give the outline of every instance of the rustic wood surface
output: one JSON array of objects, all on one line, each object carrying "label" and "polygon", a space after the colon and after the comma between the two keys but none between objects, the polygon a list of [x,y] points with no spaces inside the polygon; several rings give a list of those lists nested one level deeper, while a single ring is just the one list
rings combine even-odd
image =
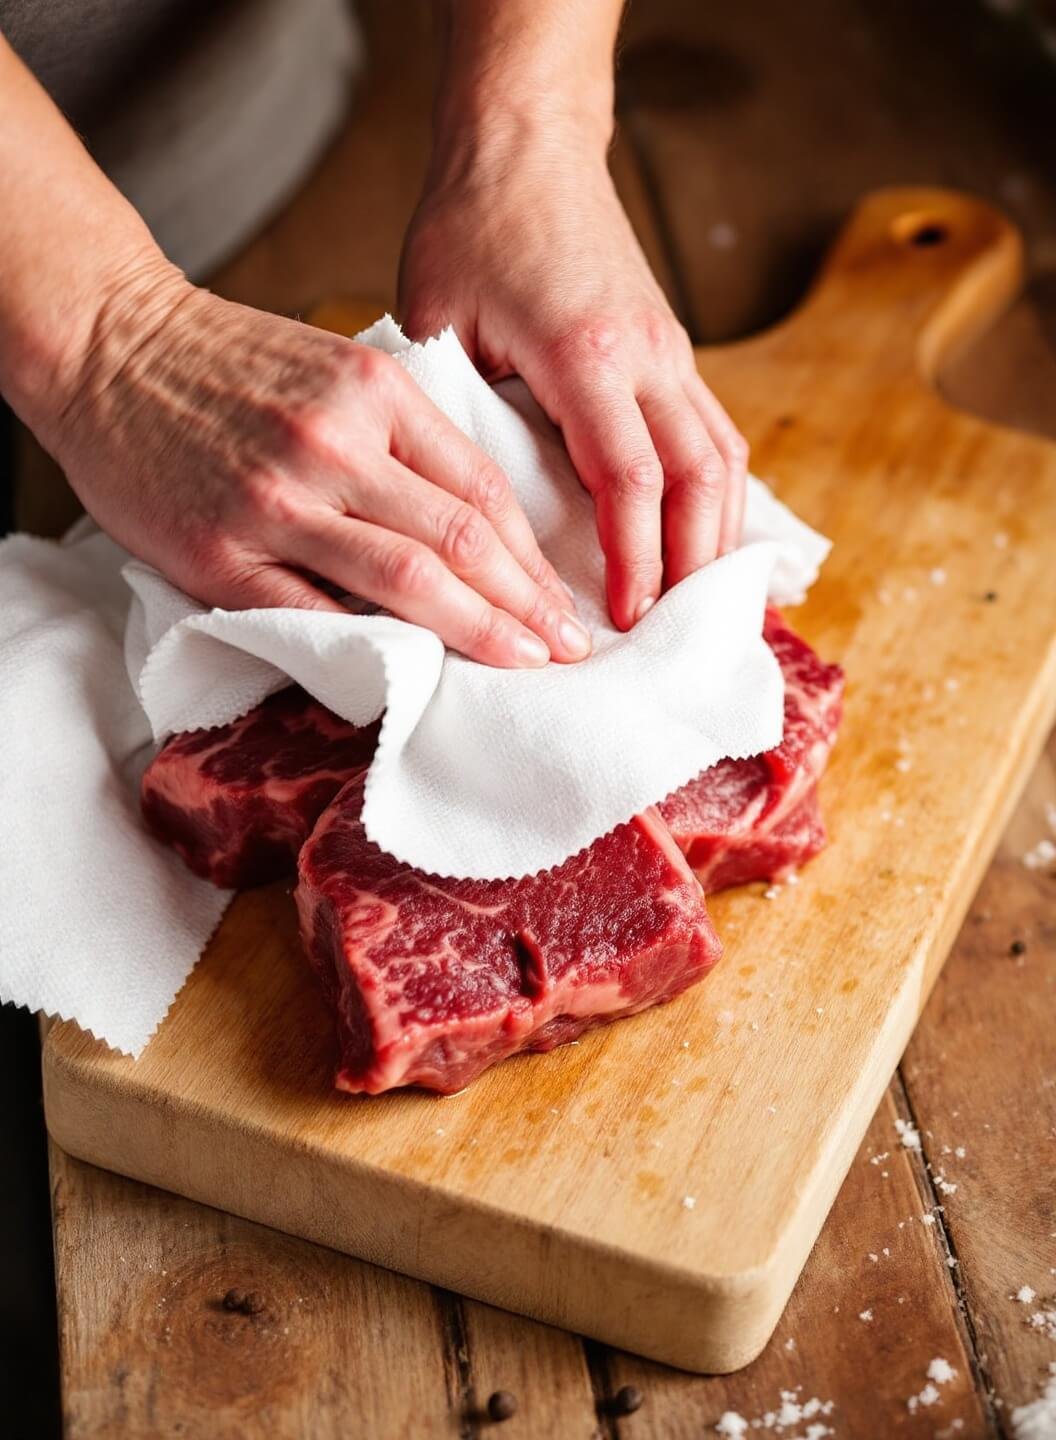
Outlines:
[{"label": "rustic wood surface", "polygon": [[[677,1001],[545,1058],[499,1067],[447,1102],[408,1092],[361,1104],[329,1094],[330,1024],[297,942],[286,892],[245,895],[235,904],[147,1050],[134,1064],[67,1024],[54,1027],[45,1046],[45,1102],[50,1133],[77,1156],[386,1265],[691,1370],[732,1371],[754,1358],[770,1336],[1052,722],[1056,705],[1056,445],[967,417],[939,399],[929,381],[944,356],[984,328],[1018,285],[1019,242],[995,210],[947,191],[883,190],[856,208],[813,290],[788,321],[746,343],[698,350],[698,365],[742,425],[764,474],[774,473],[793,508],[834,538],[834,551],[795,624],[823,655],[839,655],[850,678],[840,741],[822,789],[833,842],[792,887],[749,887],[709,902],[727,953],[715,976]],[[350,334],[364,322],[360,305],[329,319]]]},{"label": "rustic wood surface", "polygon": [[[1050,746],[919,1025],[902,1070],[873,1123],[771,1345],[749,1369],[720,1381],[677,1374],[429,1288],[86,1166],[53,1149],[65,1401],[69,1435],[474,1435],[490,1387],[516,1389],[520,1410],[502,1434],[698,1436],[729,1405],[752,1417],[775,1407],[782,1386],[837,1402],[829,1420],[839,1435],[1011,1435],[1007,1410],[1033,1398],[1054,1348],[1010,1297],[1023,1283],[1051,1296],[1053,1281],[1053,988],[1056,983],[1052,870],[1027,872],[1020,857],[1049,830],[1043,802],[1056,794],[1056,747]],[[938,133],[962,47],[958,25],[944,31],[936,74],[911,43],[877,77],[855,57],[887,44],[892,6],[852,15],[861,40],[846,44],[836,32],[815,62],[811,46],[786,43],[810,89],[798,97],[812,149],[732,188],[743,197],[740,226],[771,230],[774,198],[800,197],[780,235],[797,264],[760,276],[719,334],[739,333],[787,305],[834,217],[867,181],[913,177],[982,187],[957,133],[919,166],[914,159],[920,132]],[[389,143],[396,132],[414,153],[406,93],[399,104],[372,101],[370,133],[355,121],[311,190],[220,283],[252,302],[302,309],[325,293],[367,291],[391,302],[391,255],[415,188]],[[978,412],[1054,435],[1051,252],[1029,211],[1052,203],[1053,187],[1029,141],[1003,126],[994,184],[1031,239],[1033,308],[1023,303],[942,376],[945,390]],[[671,280],[670,215],[657,213],[656,198],[697,211],[700,234],[727,217],[728,184],[687,200],[683,175],[638,147],[650,168],[621,163],[635,178],[635,221]],[[299,1298],[298,1273],[314,1277],[316,1304],[296,1309],[303,1347],[272,1339],[264,1369],[246,1360],[269,1343],[269,1319],[248,1318],[242,1331],[204,1323],[224,1292],[251,1273],[282,1297]],[[877,156],[869,135],[843,150],[842,124],[893,90],[912,103],[885,151],[886,175],[870,169]],[[165,1349],[150,1274],[168,1245],[196,1277],[185,1297],[185,1324]],[[656,5],[637,28],[685,43],[721,21],[700,7]],[[370,154],[371,225],[328,226],[341,185]],[[905,1404],[935,1356],[946,1357],[960,1372],[937,1405],[911,1415]],[[736,103],[702,102],[698,124],[716,147],[737,137]],[[680,257],[682,295],[701,291],[716,255],[703,247]],[[924,1136],[924,1157],[894,1145],[892,1115],[915,1116]],[[619,1384],[640,1384],[646,1404],[630,1419],[616,1419],[609,1404]],[[860,77],[836,125],[826,123],[840,66]],[[844,190],[820,204],[810,187],[841,164]],[[924,1161],[942,1168],[957,1192],[939,1196]],[[307,1423],[298,1366],[315,1377]],[[749,73],[768,39],[745,39]],[[946,1207],[933,1226],[910,1222],[940,1202]],[[197,1395],[202,1388],[219,1397],[204,1419]],[[945,1145],[965,1147],[964,1160],[941,1155]],[[129,1397],[127,1371],[147,1378]],[[669,122],[651,111],[652,136]],[[1028,950],[1010,956],[1012,941],[1023,937]]]}]

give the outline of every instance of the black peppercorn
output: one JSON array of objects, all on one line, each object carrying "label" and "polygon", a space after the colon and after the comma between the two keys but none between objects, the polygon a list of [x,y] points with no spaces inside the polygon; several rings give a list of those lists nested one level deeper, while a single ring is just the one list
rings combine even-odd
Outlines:
[{"label": "black peppercorn", "polygon": [[625,1385],[618,1390],[614,1398],[613,1409],[617,1415],[629,1415],[635,1412],[642,1406],[644,1399],[642,1392],[635,1385]]},{"label": "black peppercorn", "polygon": [[487,1404],[487,1411],[489,1419],[497,1423],[510,1419],[516,1413],[517,1407],[516,1397],[510,1391],[500,1390],[493,1393],[489,1398]]},{"label": "black peppercorn", "polygon": [[236,1288],[231,1288],[225,1294],[223,1298],[222,1303],[224,1309],[233,1312],[242,1310],[245,1304],[246,1298],[245,1293]]},{"label": "black peppercorn", "polygon": [[1020,956],[1026,953],[1027,945],[1023,939],[1017,937],[1011,944],[1009,948],[1010,954],[1014,956]]}]

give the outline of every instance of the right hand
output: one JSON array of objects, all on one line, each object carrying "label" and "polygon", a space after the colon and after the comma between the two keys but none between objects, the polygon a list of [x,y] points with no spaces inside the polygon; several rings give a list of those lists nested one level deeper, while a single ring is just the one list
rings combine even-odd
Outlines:
[{"label": "right hand", "polygon": [[106,304],[61,413],[36,426],[91,515],[112,537],[204,604],[232,609],[283,606],[343,611],[317,580],[375,602],[400,618],[432,628],[450,647],[491,666],[516,667],[582,659],[590,651],[590,637],[576,617],[568,593],[542,554],[504,473],[439,411],[391,356],[301,323],[221,300],[162,267]]}]

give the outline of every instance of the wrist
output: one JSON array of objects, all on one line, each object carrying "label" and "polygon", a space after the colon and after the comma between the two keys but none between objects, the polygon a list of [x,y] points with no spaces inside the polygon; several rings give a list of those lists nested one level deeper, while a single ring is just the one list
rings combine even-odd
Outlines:
[{"label": "wrist", "polygon": [[612,103],[595,103],[586,99],[571,102],[523,87],[517,94],[490,95],[480,86],[471,103],[460,103],[447,96],[438,103],[432,150],[426,180],[426,190],[481,181],[489,183],[520,169],[546,169],[574,158],[577,163],[605,168],[613,130]]},{"label": "wrist", "polygon": [[12,405],[50,453],[58,457],[70,432],[83,421],[148,338],[157,332],[194,286],[151,245],[110,261],[104,271],[85,277],[61,317],[49,306],[25,324],[15,343],[16,361],[11,387]]}]

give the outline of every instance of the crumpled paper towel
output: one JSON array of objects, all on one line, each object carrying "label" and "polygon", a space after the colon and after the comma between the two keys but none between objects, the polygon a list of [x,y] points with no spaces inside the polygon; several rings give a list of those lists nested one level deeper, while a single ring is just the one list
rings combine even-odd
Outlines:
[{"label": "crumpled paper towel", "polygon": [[829,547],[756,480],[750,481],[743,545],[672,589],[626,636],[609,624],[591,500],[582,491],[558,436],[518,380],[488,387],[449,330],[423,345],[410,345],[388,316],[358,338],[393,353],[428,394],[509,476],[544,551],[571,588],[595,642],[592,656],[580,664],[527,672],[494,670],[446,652],[435,633],[385,615],[338,615],[290,610],[206,611],[96,532],[57,546],[19,536],[0,547],[0,724],[8,746],[4,904],[0,917],[0,997],[77,1020],[116,1047],[136,1053],[152,1034],[230,898],[191,876],[138,826],[136,788],[153,737],[231,720],[292,679],[356,724],[386,715],[368,782],[364,818],[370,838],[400,858],[430,872],[494,878],[549,868],[723,757],[753,755],[779,742],[784,692],[779,668],[760,634],[766,598],[787,604],[802,599]]}]

